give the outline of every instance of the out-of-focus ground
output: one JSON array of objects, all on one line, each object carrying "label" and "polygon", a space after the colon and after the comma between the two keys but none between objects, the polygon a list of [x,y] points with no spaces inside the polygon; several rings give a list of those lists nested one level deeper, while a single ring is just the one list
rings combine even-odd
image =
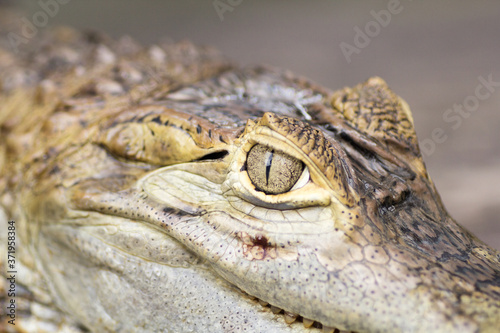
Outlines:
[{"label": "out-of-focus ground", "polygon": [[[291,70],[333,89],[355,84],[375,75],[383,77],[394,90],[408,102],[413,112],[416,129],[423,147],[425,161],[445,204],[453,217],[489,244],[500,250],[500,42],[500,1],[413,1],[409,0],[365,1],[296,1],[276,0],[271,2],[262,0],[171,1],[89,0],[84,1],[40,0],[36,1],[15,1],[16,5],[25,10],[27,19],[32,20],[37,13],[44,10],[41,4],[56,1],[60,4],[56,14],[47,18],[47,25],[67,25],[104,31],[115,37],[127,34],[146,44],[155,42],[166,36],[174,40],[187,39],[199,44],[213,45],[236,62],[244,65],[269,64]],[[348,61],[340,46],[355,48]],[[478,88],[482,79],[494,81],[487,87]],[[369,36],[363,40],[356,34],[367,29]],[[461,105],[465,111],[462,116],[456,111]],[[433,132],[439,134],[433,139]]]}]

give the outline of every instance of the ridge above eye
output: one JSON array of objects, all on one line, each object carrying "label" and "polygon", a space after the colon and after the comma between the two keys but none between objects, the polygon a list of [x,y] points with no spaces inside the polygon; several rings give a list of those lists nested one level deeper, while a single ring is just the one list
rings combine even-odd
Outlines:
[{"label": "ridge above eye", "polygon": [[247,156],[247,166],[248,176],[257,190],[270,194],[281,194],[287,192],[293,187],[300,177],[304,168],[304,163],[296,158],[267,146],[261,144],[257,144],[251,148]]}]

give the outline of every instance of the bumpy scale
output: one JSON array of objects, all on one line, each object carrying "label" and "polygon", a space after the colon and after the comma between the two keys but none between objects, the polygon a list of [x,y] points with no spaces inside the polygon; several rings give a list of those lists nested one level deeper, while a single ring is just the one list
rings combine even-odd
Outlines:
[{"label": "bumpy scale", "polygon": [[[377,77],[357,86],[333,92],[286,72],[268,68],[238,69],[213,50],[184,43],[141,47],[127,37],[114,41],[103,36],[59,29],[29,43],[30,49],[14,56],[6,46],[0,50],[0,223],[5,231],[9,220],[17,221],[18,308],[16,326],[3,327],[31,332],[243,332],[332,332],[338,330],[361,332],[498,332],[500,325],[500,254],[473,236],[448,215],[421,159],[409,107]],[[6,260],[6,238],[1,236],[0,261]],[[4,261],[2,287],[7,287]]]}]

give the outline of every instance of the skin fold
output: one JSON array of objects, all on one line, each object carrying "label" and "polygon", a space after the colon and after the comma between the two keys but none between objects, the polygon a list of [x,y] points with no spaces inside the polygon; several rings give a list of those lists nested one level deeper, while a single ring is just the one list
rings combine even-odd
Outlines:
[{"label": "skin fold", "polygon": [[[497,332],[500,325],[500,254],[455,222],[447,213],[422,160],[409,106],[377,76],[354,87],[332,91],[291,73],[267,67],[239,68],[212,49],[184,42],[143,47],[126,37],[114,41],[97,33],[85,34],[61,27],[33,41],[29,51],[14,55],[5,44],[0,49],[0,204],[2,289],[7,290],[5,231],[12,220],[16,226],[17,303],[16,326],[3,325],[11,331],[44,332],[330,332],[336,330],[360,332]],[[2,293],[2,309],[10,300]]]}]

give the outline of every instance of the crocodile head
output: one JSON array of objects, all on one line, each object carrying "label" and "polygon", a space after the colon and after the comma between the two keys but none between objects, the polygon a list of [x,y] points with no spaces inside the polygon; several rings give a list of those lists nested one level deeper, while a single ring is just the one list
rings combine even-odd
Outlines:
[{"label": "crocodile head", "polygon": [[226,69],[207,79],[148,93],[138,102],[103,102],[101,96],[90,95],[87,83],[63,103],[58,103],[40,129],[33,153],[23,163],[24,180],[19,182],[16,194],[26,223],[21,238],[29,246],[34,268],[43,278],[53,303],[85,327],[98,331],[190,331],[313,332],[322,326],[324,331],[345,330],[360,332],[494,332],[500,325],[500,254],[483,243],[449,217],[423,164],[408,105],[391,91],[383,80],[375,77],[355,87],[333,92],[286,72],[259,68],[246,70]]}]

